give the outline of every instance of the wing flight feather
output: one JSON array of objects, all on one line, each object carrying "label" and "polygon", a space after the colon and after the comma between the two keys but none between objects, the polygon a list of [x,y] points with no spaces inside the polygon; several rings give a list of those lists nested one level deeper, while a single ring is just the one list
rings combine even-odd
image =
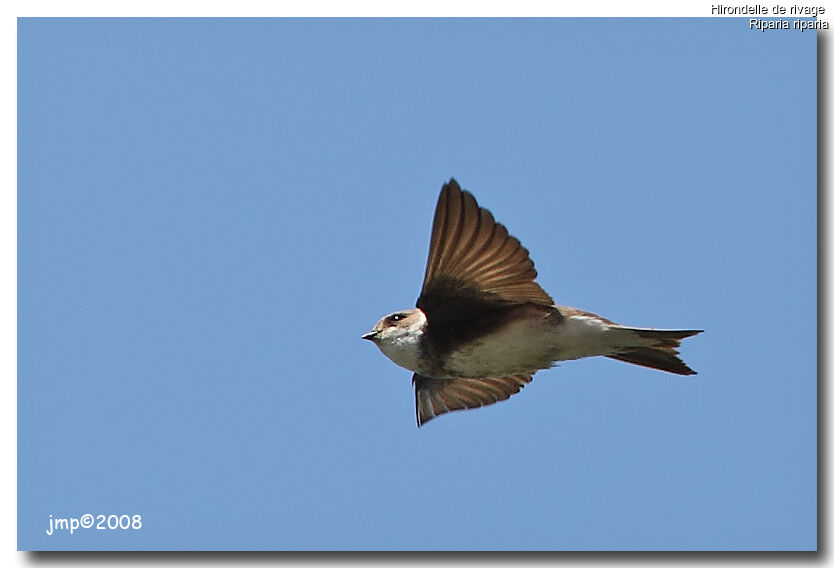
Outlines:
[{"label": "wing flight feather", "polygon": [[475,295],[486,302],[509,303],[533,303],[552,306],[554,301],[535,281],[537,272],[526,248],[499,223],[488,210],[479,207],[475,199],[469,192],[462,190],[453,178],[441,190],[435,213],[425,276],[418,307],[432,309],[432,300],[445,304],[450,298],[434,299],[435,294],[460,294]]},{"label": "wing flight feather", "polygon": [[518,375],[500,378],[476,379],[437,379],[414,374],[413,380],[418,427],[438,416],[448,412],[490,405],[508,398],[519,391],[532,380],[532,375]]}]

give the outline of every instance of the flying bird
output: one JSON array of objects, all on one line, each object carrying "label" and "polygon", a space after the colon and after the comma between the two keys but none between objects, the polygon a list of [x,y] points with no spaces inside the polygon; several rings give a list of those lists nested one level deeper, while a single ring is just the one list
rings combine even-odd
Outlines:
[{"label": "flying bird", "polygon": [[486,208],[480,207],[473,195],[452,179],[442,187],[436,207],[424,280],[415,308],[398,311],[384,317],[362,338],[372,341],[391,361],[413,372],[418,427],[443,413],[489,405],[509,398],[532,380],[533,374],[559,361],[601,356],[681,375],[696,374],[677,356],[681,340],[697,334],[703,330],[665,330],[624,326],[584,310],[554,304],[552,299],[535,281],[537,274],[528,252]]}]

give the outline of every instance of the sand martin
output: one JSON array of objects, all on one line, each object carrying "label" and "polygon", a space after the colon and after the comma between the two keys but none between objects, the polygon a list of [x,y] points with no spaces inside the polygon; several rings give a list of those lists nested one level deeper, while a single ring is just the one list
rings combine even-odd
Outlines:
[{"label": "sand martin", "polygon": [[537,273],[526,249],[467,192],[452,178],[442,189],[436,207],[423,286],[415,308],[399,311],[383,317],[363,338],[372,341],[391,361],[413,372],[418,427],[445,412],[486,406],[508,398],[530,382],[534,373],[552,366],[559,361],[601,356],[681,375],[696,374],[677,356],[681,339],[698,334],[703,330],[664,330],[623,326],[588,311],[557,305],[535,281]]}]

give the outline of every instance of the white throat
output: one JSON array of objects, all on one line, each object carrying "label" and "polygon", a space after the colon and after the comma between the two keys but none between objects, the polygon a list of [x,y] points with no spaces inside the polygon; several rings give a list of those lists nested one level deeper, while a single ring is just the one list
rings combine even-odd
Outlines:
[{"label": "white throat", "polygon": [[398,365],[412,371],[417,371],[421,351],[420,348],[420,343],[423,333],[421,329],[410,330],[406,333],[390,336],[377,341],[377,345],[386,356]]}]

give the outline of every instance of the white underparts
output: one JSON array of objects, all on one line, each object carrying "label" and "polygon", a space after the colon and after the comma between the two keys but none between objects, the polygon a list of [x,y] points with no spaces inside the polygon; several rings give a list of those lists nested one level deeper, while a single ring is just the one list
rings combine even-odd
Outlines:
[{"label": "white underparts", "polygon": [[454,376],[471,377],[499,377],[530,372],[550,367],[557,361],[570,360],[593,356],[608,355],[634,344],[635,338],[633,333],[595,318],[587,316],[573,316],[556,323],[548,319],[520,320],[478,341],[466,345],[449,356],[446,366]]}]

